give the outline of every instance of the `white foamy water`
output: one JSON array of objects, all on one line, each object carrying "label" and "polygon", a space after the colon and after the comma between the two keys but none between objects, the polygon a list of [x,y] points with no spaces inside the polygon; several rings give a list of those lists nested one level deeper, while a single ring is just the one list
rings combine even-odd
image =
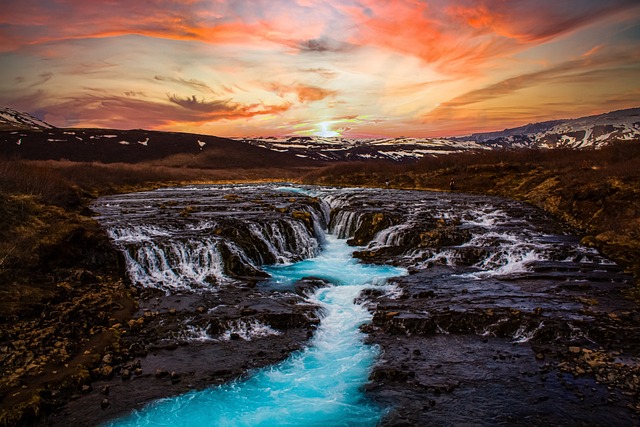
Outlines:
[{"label": "white foamy water", "polygon": [[124,253],[128,268],[128,273],[133,281],[145,287],[152,287],[168,291],[193,290],[194,285],[201,288],[214,289],[216,285],[225,280],[223,269],[223,261],[218,246],[218,241],[206,239],[205,240],[171,241],[164,243],[149,242]]},{"label": "white foamy water", "polygon": [[[247,380],[158,401],[126,418],[112,422],[109,426],[276,426],[375,426],[384,414],[381,409],[367,402],[360,388],[366,381],[378,352],[376,348],[363,343],[363,334],[358,327],[371,319],[371,314],[363,305],[354,303],[361,291],[376,284],[383,285],[386,278],[406,274],[406,270],[394,267],[359,264],[350,256],[354,249],[341,240],[329,236],[324,250],[318,257],[286,266],[273,266],[268,269],[278,284],[287,284],[308,276],[321,277],[334,282],[334,286],[318,289],[308,300],[322,308],[322,321],[307,348],[295,354],[276,366],[258,371]],[[246,323],[232,329],[244,339],[275,331],[265,325]]]},{"label": "white foamy water", "polygon": [[235,321],[230,322],[229,329],[225,330],[220,336],[220,340],[227,341],[231,339],[233,334],[237,334],[238,337],[246,341],[250,341],[257,338],[261,338],[274,335],[280,335],[283,333],[255,319],[249,320],[240,319]]}]

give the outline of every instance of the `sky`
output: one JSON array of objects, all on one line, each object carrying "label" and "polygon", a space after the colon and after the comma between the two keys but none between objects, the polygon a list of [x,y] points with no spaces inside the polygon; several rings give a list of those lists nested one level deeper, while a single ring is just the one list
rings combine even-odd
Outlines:
[{"label": "sky", "polygon": [[0,105],[29,113],[58,127],[138,128],[229,136],[267,136],[306,135],[354,137],[428,137],[465,135],[474,132],[498,130],[544,120],[577,117],[640,106],[640,0],[393,0],[182,0],[3,0],[0,16]]}]

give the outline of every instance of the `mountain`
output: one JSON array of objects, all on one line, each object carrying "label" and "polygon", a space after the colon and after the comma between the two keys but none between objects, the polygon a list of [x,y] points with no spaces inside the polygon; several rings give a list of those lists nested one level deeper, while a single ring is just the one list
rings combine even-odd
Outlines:
[{"label": "mountain", "polygon": [[374,160],[389,160],[399,162],[417,159],[428,155],[435,156],[468,150],[485,148],[484,146],[473,141],[456,140],[448,138],[393,138],[359,139],[312,137],[296,137],[236,138],[237,141],[283,153],[291,153],[301,158],[306,158],[318,161],[351,161]]},{"label": "mountain", "polygon": [[13,109],[4,107],[0,107],[0,131],[25,130],[53,129],[54,127],[26,113],[19,112]]},{"label": "mountain", "polygon": [[300,157],[323,161],[344,161],[377,159],[382,160],[402,161],[413,160],[426,156],[434,156],[469,150],[481,150],[507,148],[599,148],[614,141],[640,139],[640,107],[581,118],[540,122],[496,132],[478,133],[465,137],[421,138],[394,138],[360,139],[310,137],[295,137],[237,138],[237,140],[274,151],[293,154]]},{"label": "mountain", "polygon": [[469,139],[486,146],[495,147],[518,148],[522,147],[541,148],[598,148],[615,141],[622,141],[640,138],[640,108],[628,109],[574,119],[558,120],[531,124],[498,132],[472,134]]},{"label": "mountain", "polygon": [[[66,160],[78,162],[129,163],[147,163],[160,166],[226,169],[231,168],[261,168],[266,166],[281,167],[302,167],[314,164],[311,160],[300,158],[288,153],[279,153],[228,139],[213,136],[184,133],[137,130],[123,130],[80,128],[70,129],[55,128],[35,120],[28,129],[0,131],[0,156],[7,158],[18,158],[32,160]],[[29,116],[12,115],[10,121],[25,127]]]},{"label": "mountain", "polygon": [[640,139],[640,107],[575,119],[556,120],[530,124],[497,132],[478,133],[463,137],[427,138],[384,138],[362,139],[312,137],[302,136],[228,139],[212,136],[183,133],[136,130],[91,129],[83,128],[68,129],[56,128],[29,115],[3,107],[0,111],[0,155],[28,159],[115,162],[151,162],[158,165],[212,168],[236,168],[310,166],[339,161],[355,161],[382,160],[398,162],[413,161],[426,156],[434,156],[472,150],[531,148],[553,149],[558,148],[599,148],[614,141]]}]

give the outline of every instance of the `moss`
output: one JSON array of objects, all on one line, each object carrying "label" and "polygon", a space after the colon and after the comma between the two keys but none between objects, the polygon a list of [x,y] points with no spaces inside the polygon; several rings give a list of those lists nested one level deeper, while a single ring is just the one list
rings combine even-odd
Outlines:
[{"label": "moss", "polygon": [[309,212],[296,210],[291,213],[291,214],[293,218],[300,220],[305,223],[306,227],[312,227],[312,216]]}]

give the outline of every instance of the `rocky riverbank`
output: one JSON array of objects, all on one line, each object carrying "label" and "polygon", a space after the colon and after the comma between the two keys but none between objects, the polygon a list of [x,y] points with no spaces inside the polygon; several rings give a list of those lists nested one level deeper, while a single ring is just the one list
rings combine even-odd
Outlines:
[{"label": "rocky riverbank", "polygon": [[[318,322],[315,306],[305,303],[304,294],[325,283],[316,279],[299,282],[293,291],[280,292],[256,287],[256,282],[265,277],[236,253],[224,253],[224,267],[228,276],[243,279],[209,292],[166,292],[151,288],[140,291],[127,279],[124,257],[104,228],[91,218],[92,213],[83,207],[63,207],[42,203],[37,197],[7,196],[2,207],[14,222],[5,229],[7,243],[21,243],[21,247],[9,252],[3,272],[2,342],[0,348],[3,366],[0,390],[2,397],[0,425],[91,425],[114,418],[150,401],[238,378],[253,369],[275,364],[303,346]],[[254,198],[249,204],[234,195],[222,199],[232,207],[247,204],[247,209],[265,209],[277,220],[290,218],[304,230],[312,229],[311,214],[293,208],[317,204],[313,199],[298,206],[295,197],[284,195],[277,208]],[[214,236],[246,246],[249,256],[274,262],[264,240],[254,238],[246,225],[236,228],[230,225],[209,231]],[[185,208],[169,203],[159,214],[190,223],[188,217],[202,212],[203,206]],[[288,244],[296,248],[302,243],[293,236],[287,236]],[[209,277],[209,283],[217,283],[215,277]]]},{"label": "rocky riverbank", "polygon": [[[125,279],[123,258],[85,208],[87,199],[80,198],[45,204],[35,196],[1,194],[2,241],[2,329],[0,351],[2,362],[0,425],[57,425],[105,420],[130,409],[130,401],[143,402],[224,381],[279,360],[303,344],[317,321],[314,307],[296,308],[302,298],[289,296],[276,303],[250,286],[207,298],[182,295],[171,297],[152,291],[138,293]],[[614,414],[614,424],[625,425],[638,409],[638,309],[625,298],[631,286],[620,281],[609,282],[591,272],[592,283],[546,287],[545,292],[562,296],[552,304],[572,303],[583,318],[578,325],[589,337],[577,337],[559,312],[535,305],[536,297],[530,282],[517,277],[507,281],[532,300],[525,311],[507,294],[493,298],[493,306],[473,288],[432,290],[433,275],[447,266],[431,261],[428,278],[418,271],[397,283],[403,295],[398,299],[372,294],[367,296],[375,313],[373,324],[367,328],[371,341],[383,348],[383,359],[374,371],[368,393],[380,403],[398,408],[386,418],[387,425],[412,425],[420,420],[449,420],[453,409],[480,407],[487,394],[505,398],[505,390],[523,389],[509,398],[534,405],[496,418],[500,422],[519,420],[546,421],[535,414],[557,410],[557,401],[581,411],[586,402],[596,409],[583,415],[586,422],[600,413]],[[637,183],[631,179],[571,180],[571,167],[562,172],[533,166],[520,169],[500,164],[443,170],[427,175],[391,175],[391,186],[432,188],[435,181],[443,190],[454,175],[456,191],[494,193],[527,200],[586,232],[582,242],[595,246],[633,271],[637,258]],[[472,236],[455,221],[432,217],[408,244],[423,251],[464,244]],[[401,214],[372,209],[362,221],[366,226],[351,235],[354,244],[368,244],[378,231],[401,224]],[[209,339],[234,321],[239,326],[270,325],[283,333],[249,341],[237,331],[213,346]],[[356,255],[366,262],[389,261],[406,253],[404,249],[392,246],[384,248],[367,248]],[[466,265],[473,265],[486,255],[481,248],[467,248],[460,254]],[[542,322],[545,326],[524,344],[517,343],[518,331],[531,332]],[[386,175],[375,173],[372,183],[383,184]],[[559,271],[555,267],[536,273],[542,277]],[[209,311],[218,306],[232,307],[218,313]],[[310,220],[302,211],[298,212],[301,221]]]},{"label": "rocky riverbank", "polygon": [[[455,205],[462,202],[454,196],[441,195],[447,205],[438,205],[437,199],[423,198],[424,214],[411,214],[407,206],[416,206],[417,200],[404,199],[399,192],[395,204],[378,204],[375,214],[367,213],[359,218],[350,243],[369,246],[354,254],[364,262],[391,263],[409,267],[411,275],[393,280],[399,291],[390,296],[371,291],[363,296],[375,312],[372,323],[364,327],[370,343],[381,346],[383,352],[371,375],[367,393],[383,407],[392,408],[382,423],[390,426],[439,424],[508,425],[634,425],[640,421],[640,316],[636,302],[626,297],[633,287],[632,278],[615,265],[579,261],[581,256],[572,251],[578,239],[565,237],[555,241],[551,235],[565,232],[536,208],[487,199],[484,217],[471,204],[467,211],[456,210]],[[511,268],[481,260],[495,260],[506,244],[512,248],[504,252],[531,260],[521,269],[516,256],[510,260]],[[376,204],[374,195],[359,200],[355,199],[342,209],[357,211]],[[509,215],[526,220],[521,230],[508,229]],[[381,238],[374,230],[383,222],[396,231]],[[536,228],[546,234],[538,248]],[[481,237],[481,229],[490,224],[486,239]],[[496,270],[477,272],[478,266]],[[544,256],[531,256],[535,251],[546,252]]]},{"label": "rocky riverbank", "polygon": [[527,202],[544,210],[575,229],[583,238],[583,243],[595,248],[627,269],[636,279],[636,283],[640,284],[640,160],[640,142],[633,141],[611,145],[598,150],[507,150],[500,152],[455,154],[426,159],[411,165],[363,164],[338,165],[318,170],[307,175],[303,181],[314,184],[328,185],[400,188],[496,195]]},{"label": "rocky riverbank", "polygon": [[118,342],[118,331],[112,326],[127,320],[135,309],[135,302],[124,279],[124,261],[100,226],[80,209],[44,204],[35,197],[22,195],[1,195],[0,200],[2,223],[2,247],[4,255],[0,272],[1,285],[0,290],[0,356],[2,363],[0,385],[1,402],[0,425],[18,425],[30,423],[62,401],[66,400],[87,382],[103,351]]}]

